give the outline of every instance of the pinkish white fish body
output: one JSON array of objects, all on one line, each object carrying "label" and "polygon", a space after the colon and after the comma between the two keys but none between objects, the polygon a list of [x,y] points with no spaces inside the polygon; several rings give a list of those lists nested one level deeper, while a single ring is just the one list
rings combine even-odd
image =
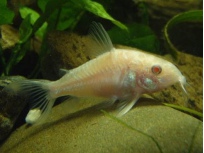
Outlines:
[{"label": "pinkish white fish body", "polygon": [[121,101],[119,109],[119,115],[123,115],[130,110],[143,93],[152,93],[163,89],[178,82],[180,83],[182,88],[186,93],[184,86],[186,79],[177,68],[175,65],[165,60],[150,54],[138,50],[138,51],[127,49],[118,49],[114,48],[108,35],[101,24],[93,23],[90,32],[91,44],[94,46],[89,51],[95,50],[95,52],[89,53],[97,57],[82,65],[72,70],[68,71],[63,77],[56,81],[34,81],[30,80],[18,82],[10,85],[7,87],[17,92],[29,95],[30,110],[26,118],[26,122],[32,124],[36,123],[46,118],[52,107],[56,98],[68,95],[78,97],[101,97],[106,98],[113,102],[117,100]]}]

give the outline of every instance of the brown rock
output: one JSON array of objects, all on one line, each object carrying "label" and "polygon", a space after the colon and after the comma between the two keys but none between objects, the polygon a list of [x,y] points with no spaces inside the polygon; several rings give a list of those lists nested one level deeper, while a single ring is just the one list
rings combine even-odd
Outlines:
[{"label": "brown rock", "polygon": [[183,53],[179,53],[179,61],[177,62],[176,63],[170,55],[166,55],[164,58],[174,63],[180,70],[186,78],[188,85],[187,83],[186,87],[188,94],[183,93],[181,87],[177,84],[170,87],[154,94],[152,96],[160,101],[169,103],[178,104],[178,105],[187,107],[198,111],[201,112],[203,111],[203,83],[202,85],[203,79],[203,69],[202,71],[203,63],[203,59],[192,55]]},{"label": "brown rock", "polygon": [[88,61],[90,59],[84,53],[86,49],[86,47],[82,39],[83,39],[82,36],[72,33],[61,32],[57,31],[59,32],[54,32],[49,34],[48,39],[48,43],[50,47],[50,54],[46,56],[42,62],[42,71],[44,78],[46,78],[52,80],[59,78],[59,70],[62,69],[71,69],[79,66]]}]

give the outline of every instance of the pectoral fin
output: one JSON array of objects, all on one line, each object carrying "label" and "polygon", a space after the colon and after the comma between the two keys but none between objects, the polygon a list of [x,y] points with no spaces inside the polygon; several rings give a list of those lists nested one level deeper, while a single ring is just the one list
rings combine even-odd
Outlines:
[{"label": "pectoral fin", "polygon": [[116,116],[120,116],[119,117],[123,115],[129,111],[134,105],[136,103],[140,96],[140,94],[139,94],[137,95],[136,96],[136,97],[122,101],[118,104],[118,115]]}]

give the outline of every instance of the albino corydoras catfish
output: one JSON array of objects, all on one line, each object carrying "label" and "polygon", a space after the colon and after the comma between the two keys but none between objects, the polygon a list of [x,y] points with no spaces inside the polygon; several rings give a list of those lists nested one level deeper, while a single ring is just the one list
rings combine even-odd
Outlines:
[{"label": "albino corydoras catfish", "polygon": [[96,51],[89,53],[97,57],[76,68],[68,71],[63,77],[56,81],[28,80],[12,83],[5,88],[17,94],[23,94],[28,96],[28,101],[30,105],[30,110],[26,117],[26,122],[30,124],[38,123],[44,119],[50,111],[56,99],[56,98],[69,95],[76,97],[101,97],[109,99],[111,103],[115,102],[117,99],[119,102],[119,115],[123,115],[130,110],[143,93],[152,93],[163,89],[178,82],[179,82],[183,90],[186,92],[184,87],[186,80],[176,66],[165,60],[148,53],[143,52],[139,50],[137,51],[129,49],[118,49],[114,48],[108,35],[101,24],[93,22],[91,26],[89,36],[92,41],[90,44],[94,46],[90,51],[94,50]]}]

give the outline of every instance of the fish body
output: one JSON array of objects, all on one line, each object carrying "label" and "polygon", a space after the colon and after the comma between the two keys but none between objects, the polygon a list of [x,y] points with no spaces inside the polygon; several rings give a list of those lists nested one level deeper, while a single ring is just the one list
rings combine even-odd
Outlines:
[{"label": "fish body", "polygon": [[[160,65],[165,68],[163,71],[167,70],[170,71],[172,70],[172,63],[171,63],[152,55],[138,51],[131,50],[117,49],[113,48],[113,50],[102,55],[97,58],[86,63],[79,67],[72,70],[66,74],[60,79],[51,83],[49,87],[52,94],[53,98],[55,98],[68,95],[80,97],[90,96],[99,97],[103,97],[107,98],[116,97],[119,99],[123,99],[127,97],[135,96],[137,94],[150,93],[158,91],[166,86],[168,86],[177,82],[178,77],[184,78],[175,66],[172,73],[176,73],[179,75],[172,78],[169,72],[162,72],[167,76],[161,75],[163,74],[157,75],[152,72],[152,67],[155,65]],[[168,81],[170,77],[172,81]]]},{"label": "fish body", "polygon": [[136,84],[135,79],[136,71],[131,70],[131,63],[128,58],[133,52],[125,51],[125,52],[114,49],[114,51],[108,52],[100,56],[95,59],[90,61],[79,67],[70,71],[60,79],[50,84],[50,88],[52,92],[54,97],[58,97],[63,96],[68,94],[73,96],[82,97],[87,96],[102,97],[107,98],[116,97],[120,98],[124,97],[132,92],[136,92],[140,88],[135,88]]},{"label": "fish body", "polygon": [[35,81],[29,80],[15,83],[8,86],[7,88],[21,94],[27,94],[29,97],[29,101],[31,109],[26,118],[26,122],[32,124],[36,123],[46,118],[52,107],[56,98],[68,95],[78,97],[101,97],[106,98],[113,102],[117,100],[121,101],[119,108],[119,115],[122,115],[129,111],[143,93],[152,93],[163,89],[180,81],[180,83],[184,91],[185,91],[184,85],[186,82],[185,78],[177,68],[175,65],[165,60],[151,54],[145,53],[139,50],[137,51],[129,49],[118,49],[114,48],[108,35],[101,24],[93,23],[90,32],[91,44],[96,47],[90,48],[91,54],[95,51],[97,57],[74,69],[67,72],[63,77],[56,81]]}]

